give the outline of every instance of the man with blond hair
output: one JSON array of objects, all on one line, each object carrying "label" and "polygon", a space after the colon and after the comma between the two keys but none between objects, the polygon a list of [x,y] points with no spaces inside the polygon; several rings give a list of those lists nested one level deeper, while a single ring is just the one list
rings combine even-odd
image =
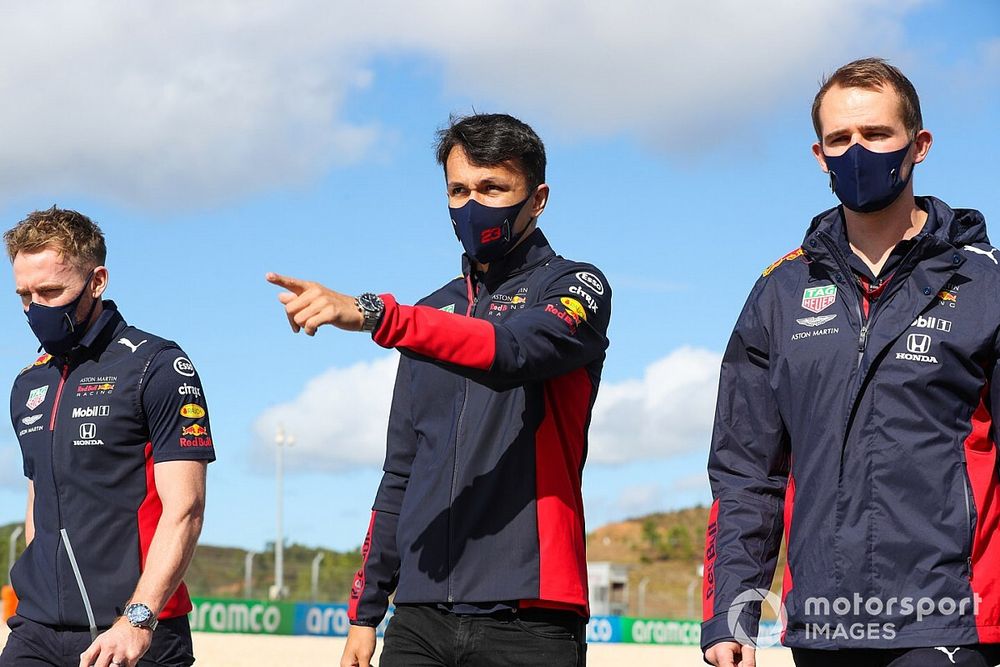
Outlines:
[{"label": "man with blond hair", "polygon": [[27,485],[26,549],[14,565],[10,578],[20,603],[9,623],[11,634],[0,658],[0,666],[131,667],[138,665],[187,666],[194,662],[187,615],[192,606],[182,579],[202,527],[206,465],[215,458],[204,394],[195,368],[176,344],[128,325],[112,301],[101,299],[109,283],[104,236],[98,226],[79,212],[54,208],[34,212],[4,235],[16,288],[30,327],[45,353],[17,375],[11,395],[11,418],[21,448]]},{"label": "man with blond hair", "polygon": [[[994,666],[1000,659],[1000,486],[997,464],[997,428],[991,412],[1000,404],[1000,385],[993,377],[1000,363],[1000,259],[987,238],[984,218],[977,210],[952,208],[939,199],[914,195],[913,170],[928,157],[933,137],[923,126],[917,92],[901,71],[882,60],[869,57],[840,67],[822,86],[813,103],[814,155],[841,204],[815,217],[801,246],[768,267],[753,288],[724,356],[709,467],[714,499],[707,532],[702,643],[706,661],[720,667],[753,667],[762,599],[787,614],[783,641],[800,667]],[[789,548],[781,600],[768,595],[783,531]]]}]

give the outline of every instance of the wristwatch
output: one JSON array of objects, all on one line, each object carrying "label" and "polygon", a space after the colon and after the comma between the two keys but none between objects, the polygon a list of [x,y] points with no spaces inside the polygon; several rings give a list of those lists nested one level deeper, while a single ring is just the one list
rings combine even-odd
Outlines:
[{"label": "wristwatch", "polygon": [[385,310],[385,305],[382,299],[376,294],[366,292],[355,298],[355,303],[359,310],[364,315],[364,322],[362,326],[362,331],[373,332],[377,329]]},{"label": "wristwatch", "polygon": [[155,630],[158,621],[149,607],[142,603],[132,603],[127,606],[124,611],[124,617],[130,622],[133,627],[149,629],[151,631]]}]

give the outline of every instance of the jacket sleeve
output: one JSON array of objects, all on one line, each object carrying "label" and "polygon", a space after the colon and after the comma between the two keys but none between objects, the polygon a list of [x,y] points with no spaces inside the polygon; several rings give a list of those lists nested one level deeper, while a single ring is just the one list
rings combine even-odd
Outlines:
[{"label": "jacket sleeve", "polygon": [[381,346],[398,348],[402,353],[422,357],[447,366],[455,372],[497,390],[503,390],[531,381],[541,380],[564,374],[598,359],[608,347],[607,331],[610,318],[611,291],[604,276],[593,266],[574,263],[554,274],[533,304],[500,323],[441,311],[430,307],[400,305],[389,295],[382,295],[387,308],[373,339]]},{"label": "jacket sleeve", "polygon": [[362,548],[362,564],[355,576],[350,595],[348,613],[351,624],[376,627],[386,615],[389,595],[395,590],[398,580],[400,561],[396,540],[398,520],[416,450],[417,440],[411,417],[410,360],[401,357],[397,372],[391,406],[387,438],[387,453],[383,468],[384,472],[374,503],[367,535]]},{"label": "jacket sleeve", "polygon": [[[784,497],[789,475],[789,440],[770,382],[770,342],[766,324],[759,315],[766,279],[761,279],[752,292],[741,314],[724,355],[708,468],[713,500],[707,531],[704,567],[702,650],[721,641],[734,641],[734,628],[728,620],[730,608],[741,594],[756,589],[766,592],[771,583],[782,537]],[[740,628],[751,638],[757,637],[762,597],[743,606],[739,619]]]}]

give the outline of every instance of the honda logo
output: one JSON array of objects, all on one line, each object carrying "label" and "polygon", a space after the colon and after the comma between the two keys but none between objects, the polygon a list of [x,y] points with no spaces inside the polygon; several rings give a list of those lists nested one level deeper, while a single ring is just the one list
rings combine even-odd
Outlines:
[{"label": "honda logo", "polygon": [[80,436],[82,439],[89,440],[95,438],[96,434],[96,424],[92,423],[85,423],[80,426]]},{"label": "honda logo", "polygon": [[929,352],[932,340],[930,336],[925,334],[910,334],[907,339],[907,350],[913,354],[926,354]]}]

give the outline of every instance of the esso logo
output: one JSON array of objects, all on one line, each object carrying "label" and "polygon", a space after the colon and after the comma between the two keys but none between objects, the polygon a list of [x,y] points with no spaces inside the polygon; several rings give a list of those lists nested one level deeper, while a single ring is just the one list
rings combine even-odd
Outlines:
[{"label": "esso logo", "polygon": [[588,272],[582,272],[582,271],[575,274],[578,281],[592,289],[597,295],[603,295],[605,290],[603,283],[595,274]]},{"label": "esso logo", "polygon": [[185,357],[179,357],[174,360],[173,365],[174,370],[179,374],[186,377],[193,377],[195,374],[195,370],[193,364]]}]

